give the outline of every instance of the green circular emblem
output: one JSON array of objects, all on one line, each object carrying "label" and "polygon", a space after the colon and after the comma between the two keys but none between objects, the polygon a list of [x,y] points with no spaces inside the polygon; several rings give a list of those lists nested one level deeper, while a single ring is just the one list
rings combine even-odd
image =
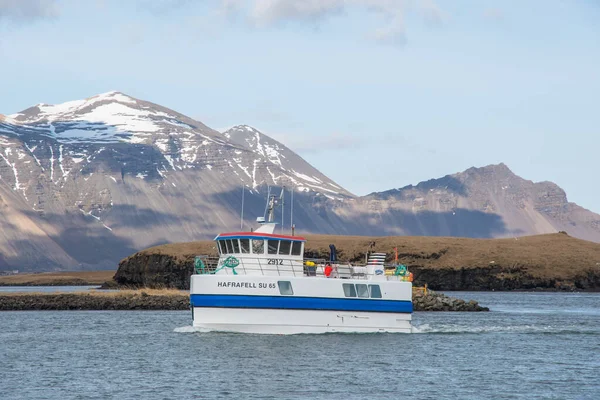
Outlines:
[{"label": "green circular emblem", "polygon": [[224,262],[223,264],[225,267],[232,268],[239,266],[239,261],[236,257],[232,256],[229,256]]}]

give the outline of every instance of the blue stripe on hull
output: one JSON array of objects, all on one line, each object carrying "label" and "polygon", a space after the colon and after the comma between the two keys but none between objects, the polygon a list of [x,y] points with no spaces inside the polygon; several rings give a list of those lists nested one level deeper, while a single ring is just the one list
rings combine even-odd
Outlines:
[{"label": "blue stripe on hull", "polygon": [[396,313],[412,313],[413,306],[411,301],[388,300],[324,298],[306,297],[282,296],[258,296],[236,295],[209,295],[191,294],[190,299],[192,307],[242,308],[276,309],[311,310],[354,311]]}]

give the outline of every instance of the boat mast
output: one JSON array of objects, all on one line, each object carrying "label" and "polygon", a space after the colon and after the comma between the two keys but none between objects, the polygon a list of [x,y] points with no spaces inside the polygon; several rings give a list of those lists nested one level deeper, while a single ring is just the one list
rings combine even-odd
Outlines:
[{"label": "boat mast", "polygon": [[280,195],[281,209],[282,213],[281,226],[281,231],[283,235],[284,231],[284,198],[285,186],[282,186],[281,194]]},{"label": "boat mast", "polygon": [[290,223],[291,233],[292,237],[294,234],[293,215],[293,208],[294,202],[293,204],[293,199],[295,188],[295,186],[294,185],[291,189],[291,206]]},{"label": "boat mast", "polygon": [[267,219],[268,222],[271,222],[269,218],[270,218],[270,214],[271,212],[269,207],[270,207],[271,198],[270,193],[271,189],[269,185],[268,187],[267,197],[267,201],[265,205],[264,218]]},{"label": "boat mast", "polygon": [[274,217],[275,199],[275,195],[271,195],[269,199],[267,209],[268,207],[268,217],[267,222],[274,222]]},{"label": "boat mast", "polygon": [[241,210],[240,227],[240,231],[244,230],[243,229],[244,208],[244,200],[245,186],[243,183],[242,188],[242,203]]}]

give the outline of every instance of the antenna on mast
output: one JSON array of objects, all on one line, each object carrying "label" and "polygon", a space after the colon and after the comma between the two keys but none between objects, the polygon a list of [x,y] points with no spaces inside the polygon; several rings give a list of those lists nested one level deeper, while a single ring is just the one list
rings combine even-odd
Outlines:
[{"label": "antenna on mast", "polygon": [[281,207],[282,213],[281,226],[282,234],[284,231],[284,198],[285,186],[282,186],[282,188],[280,196]]},{"label": "antenna on mast", "polygon": [[270,200],[270,186],[268,186],[267,199],[267,201],[265,205],[264,218],[267,219],[267,211],[269,210]]},{"label": "antenna on mast", "polygon": [[240,226],[240,230],[243,230],[243,226],[244,210],[244,200],[245,186],[243,183],[242,188],[242,202],[241,211]]},{"label": "antenna on mast", "polygon": [[290,189],[291,191],[291,206],[290,221],[291,235],[294,236],[293,214],[293,209],[294,203],[293,199],[295,188],[295,186],[294,186]]}]

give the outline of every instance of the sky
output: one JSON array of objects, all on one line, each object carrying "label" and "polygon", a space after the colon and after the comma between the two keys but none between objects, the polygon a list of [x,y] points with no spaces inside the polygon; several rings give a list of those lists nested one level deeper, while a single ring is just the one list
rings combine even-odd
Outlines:
[{"label": "sky", "polygon": [[11,114],[39,103],[54,104],[115,90],[174,109],[219,130],[240,124],[248,124],[281,141],[338,183],[357,195],[397,188],[476,167],[503,162],[524,179],[554,182],[566,190],[569,200],[600,213],[600,0],[203,0],[0,0],[0,113]]}]

